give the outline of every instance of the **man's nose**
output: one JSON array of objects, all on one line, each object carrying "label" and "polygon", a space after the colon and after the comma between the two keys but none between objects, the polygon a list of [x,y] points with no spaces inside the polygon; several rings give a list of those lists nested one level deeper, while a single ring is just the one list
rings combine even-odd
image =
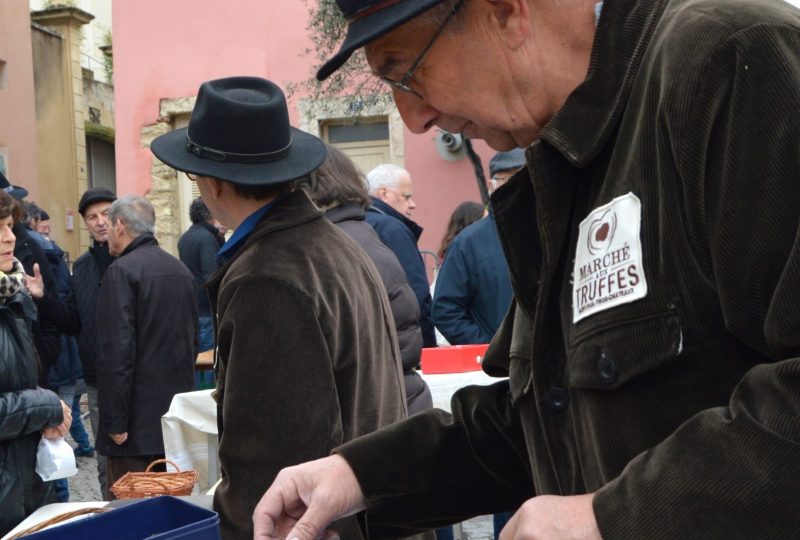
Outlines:
[{"label": "man's nose", "polygon": [[416,208],[416,205],[413,199],[409,199],[408,202],[408,207],[411,211],[412,210]]},{"label": "man's nose", "polygon": [[393,90],[393,96],[397,107],[404,122],[411,132],[417,134],[421,134],[434,127],[435,122],[439,115],[439,112],[428,104],[424,99],[416,95],[397,90]]}]

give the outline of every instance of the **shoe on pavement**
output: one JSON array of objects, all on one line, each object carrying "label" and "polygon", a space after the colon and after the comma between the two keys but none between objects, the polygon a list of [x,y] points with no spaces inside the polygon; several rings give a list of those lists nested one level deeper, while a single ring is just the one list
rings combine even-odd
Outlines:
[{"label": "shoe on pavement", "polygon": [[90,446],[85,448],[79,447],[74,448],[73,452],[76,457],[93,457],[95,453],[94,447]]}]

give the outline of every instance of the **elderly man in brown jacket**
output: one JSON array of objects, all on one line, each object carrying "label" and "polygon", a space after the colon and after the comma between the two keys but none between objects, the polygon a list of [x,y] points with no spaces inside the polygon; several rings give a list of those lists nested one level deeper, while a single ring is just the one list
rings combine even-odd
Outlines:
[{"label": "elderly man in brown jacket", "polygon": [[[201,85],[190,126],[154,140],[152,151],[165,163],[190,175],[215,218],[236,232],[218,253],[225,264],[207,285],[217,324],[217,393],[222,481],[215,493],[214,507],[220,514],[223,538],[252,538],[252,513],[259,498],[282,467],[325,456],[337,445],[406,417],[403,381],[395,332],[388,299],[375,268],[361,249],[326,219],[302,191],[293,189],[293,181],[307,176],[323,162],[326,153],[322,141],[289,126],[285,99],[279,87],[266,80],[248,76],[210,81]],[[361,538],[353,517],[334,525],[343,538]]]},{"label": "elderly man in brown jacket", "polygon": [[349,24],[343,47],[317,74],[324,79],[361,46],[373,73],[388,83],[407,128],[420,134],[434,127],[482,139],[497,150],[526,147],[527,166],[492,195],[492,206],[511,275],[515,303],[483,361],[485,372],[508,375],[508,382],[462,389],[454,395],[451,415],[431,410],[337,448],[334,456],[282,471],[256,510],[256,539],[314,540],[334,517],[365,508],[371,538],[384,538],[482,513],[518,509],[501,534],[501,540],[554,539],[668,539],[796,538],[800,529],[800,386],[800,122],[800,11],[784,2],[764,0],[336,0]]}]

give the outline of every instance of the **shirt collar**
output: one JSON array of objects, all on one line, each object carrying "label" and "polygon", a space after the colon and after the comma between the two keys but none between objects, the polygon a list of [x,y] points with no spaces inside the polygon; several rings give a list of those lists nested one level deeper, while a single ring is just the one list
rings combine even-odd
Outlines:
[{"label": "shirt collar", "polygon": [[217,253],[217,257],[227,260],[234,255],[239,248],[243,245],[256,226],[273,206],[278,199],[275,199],[249,215],[236,229],[228,241],[226,241]]}]

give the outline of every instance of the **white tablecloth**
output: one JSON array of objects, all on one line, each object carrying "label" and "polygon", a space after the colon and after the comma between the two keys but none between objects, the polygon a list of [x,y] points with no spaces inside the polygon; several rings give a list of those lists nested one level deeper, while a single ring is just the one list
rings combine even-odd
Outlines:
[{"label": "white tablecloth", "polygon": [[211,396],[212,390],[203,390],[175,395],[168,411],[162,418],[162,429],[166,458],[172,461],[183,470],[195,469],[200,474],[194,493],[204,493],[216,482],[219,475],[217,454],[218,444],[216,416],[216,403]]},{"label": "white tablecloth", "polygon": [[420,372],[420,374],[430,387],[433,398],[433,404],[435,408],[439,408],[450,412],[450,401],[453,394],[459,389],[465,386],[474,385],[491,385],[504,379],[491,377],[481,370],[469,372],[446,374],[427,374]]},{"label": "white tablecloth", "polygon": [[[217,451],[218,447],[216,413],[216,404],[211,396],[211,390],[204,390],[179,394],[174,397],[169,410],[162,418],[162,428],[166,457],[183,470],[195,469],[200,473],[195,493],[205,493],[219,478]],[[443,374],[420,374],[430,387],[432,393],[434,406],[450,412],[450,400],[455,391],[465,386],[494,384],[502,379],[490,377],[481,370],[463,373]]]}]

